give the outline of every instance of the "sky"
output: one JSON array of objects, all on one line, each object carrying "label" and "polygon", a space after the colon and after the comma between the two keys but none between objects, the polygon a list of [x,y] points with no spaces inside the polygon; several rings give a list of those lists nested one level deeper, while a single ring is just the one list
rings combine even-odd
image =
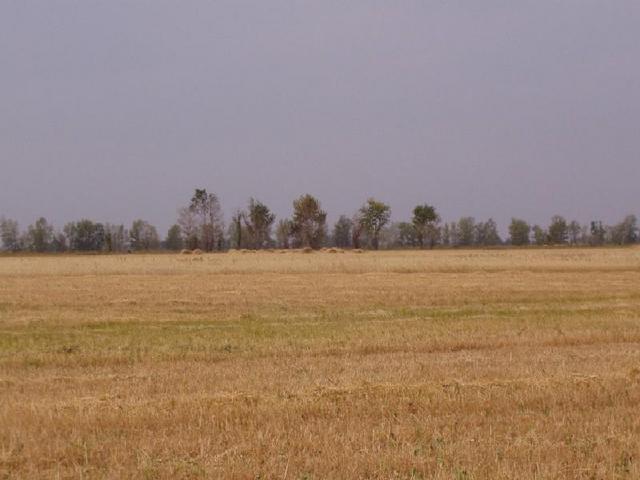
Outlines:
[{"label": "sky", "polygon": [[434,204],[445,221],[465,216],[496,219],[504,232],[511,216],[546,225],[554,213],[584,222],[597,218],[612,224],[631,212],[640,216],[640,4],[637,0],[596,1],[588,0],[381,1],[187,0],[5,0],[0,3],[0,214],[27,225],[42,215],[58,226],[82,218],[129,224],[136,218],[147,219],[164,234],[198,186],[218,194],[227,219],[252,196],[269,205],[280,218],[290,215],[292,200],[307,191],[319,198],[333,221],[342,213],[351,214],[371,195],[391,205],[393,220],[408,220],[416,203]]}]

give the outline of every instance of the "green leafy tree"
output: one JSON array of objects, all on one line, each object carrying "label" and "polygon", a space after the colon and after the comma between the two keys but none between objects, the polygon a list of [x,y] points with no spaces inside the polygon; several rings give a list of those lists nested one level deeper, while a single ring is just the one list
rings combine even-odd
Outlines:
[{"label": "green leafy tree", "polygon": [[397,236],[396,245],[399,247],[408,247],[423,246],[420,240],[414,223],[404,222],[400,222],[394,225],[397,229]]},{"label": "green leafy tree", "polygon": [[414,208],[412,221],[416,234],[418,245],[422,248],[425,243],[425,239],[429,244],[430,248],[433,248],[438,239],[439,235],[438,223],[440,220],[439,216],[433,206],[426,204],[418,205]]},{"label": "green leafy tree", "polygon": [[546,244],[548,236],[546,231],[541,227],[538,225],[534,225],[532,228],[532,232],[535,245],[541,246]]},{"label": "green leafy tree", "polygon": [[83,219],[77,222],[69,222],[64,228],[65,234],[69,242],[69,246],[71,250],[80,251],[102,251],[105,245],[105,233],[104,226],[100,223],[96,223],[88,219]]},{"label": "green leafy tree", "polygon": [[271,236],[271,229],[276,217],[265,204],[251,197],[248,207],[247,212],[243,217],[249,237],[250,242],[253,248],[259,249],[267,247],[272,243]]},{"label": "green leafy tree", "polygon": [[567,243],[568,237],[568,225],[566,221],[561,215],[556,215],[552,217],[550,225],[548,228],[548,237],[549,243],[554,244],[563,244]]},{"label": "green leafy tree", "polygon": [[373,249],[377,250],[379,246],[379,238],[380,232],[385,225],[389,222],[391,211],[390,207],[382,202],[378,201],[373,198],[369,198],[365,204],[360,208],[359,213],[360,224],[370,237]]},{"label": "green leafy tree", "polygon": [[485,222],[479,222],[475,227],[475,244],[483,246],[491,246],[498,245],[502,243],[498,230],[496,222],[491,218]]},{"label": "green leafy tree", "polygon": [[34,224],[29,226],[27,232],[26,237],[27,249],[38,252],[45,252],[49,250],[53,240],[54,230],[52,225],[50,225],[44,217],[40,217]]},{"label": "green leafy tree", "polygon": [[181,250],[184,244],[180,225],[174,224],[169,228],[164,244],[165,248],[169,250],[176,251]]},{"label": "green leafy tree", "polygon": [[472,217],[462,217],[457,224],[457,245],[462,246],[470,246],[474,244],[476,235],[475,224],[475,219]]},{"label": "green leafy tree", "polygon": [[515,246],[529,245],[530,241],[530,236],[531,228],[529,224],[524,220],[515,218],[512,218],[511,223],[509,227],[510,243]]},{"label": "green leafy tree", "polygon": [[321,209],[320,202],[314,197],[308,194],[304,194],[293,202],[293,206],[294,210],[291,229],[293,235],[299,245],[304,247],[319,248],[323,243],[326,233],[326,212]]}]

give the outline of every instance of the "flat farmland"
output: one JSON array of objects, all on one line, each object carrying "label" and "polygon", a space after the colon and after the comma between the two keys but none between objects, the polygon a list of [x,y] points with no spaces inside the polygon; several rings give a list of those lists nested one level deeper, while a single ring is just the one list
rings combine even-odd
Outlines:
[{"label": "flat farmland", "polygon": [[564,478],[597,479],[640,478],[640,248],[584,249],[460,250],[347,253],[237,252],[204,255],[0,256],[0,478],[127,478],[350,479],[354,478],[521,479]]}]

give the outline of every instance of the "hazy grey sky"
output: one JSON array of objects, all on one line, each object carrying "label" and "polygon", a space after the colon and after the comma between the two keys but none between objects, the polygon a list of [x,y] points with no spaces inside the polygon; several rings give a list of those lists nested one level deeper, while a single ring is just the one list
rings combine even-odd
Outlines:
[{"label": "hazy grey sky", "polygon": [[127,223],[141,216],[165,230],[198,185],[220,195],[226,215],[253,195],[273,207],[279,216],[290,214],[292,199],[306,191],[317,195],[334,220],[341,213],[351,213],[370,195],[391,203],[394,219],[408,218],[416,202],[432,202],[447,220],[466,215],[497,218],[503,230],[512,215],[543,223],[555,212],[584,221],[596,217],[612,223],[628,213],[640,214],[640,4],[637,0],[497,1],[332,1],[232,0],[228,1],[2,0],[0,10],[0,213],[28,224],[41,214],[58,224],[83,217]]}]

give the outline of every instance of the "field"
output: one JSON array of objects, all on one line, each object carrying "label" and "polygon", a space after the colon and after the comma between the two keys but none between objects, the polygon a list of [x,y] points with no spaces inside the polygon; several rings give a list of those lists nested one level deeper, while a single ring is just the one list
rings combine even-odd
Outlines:
[{"label": "field", "polygon": [[192,478],[287,479],[368,478],[509,479],[575,478],[594,479],[640,478],[640,248],[334,253],[229,253],[198,256],[164,255],[0,257],[0,478],[144,478]]}]

